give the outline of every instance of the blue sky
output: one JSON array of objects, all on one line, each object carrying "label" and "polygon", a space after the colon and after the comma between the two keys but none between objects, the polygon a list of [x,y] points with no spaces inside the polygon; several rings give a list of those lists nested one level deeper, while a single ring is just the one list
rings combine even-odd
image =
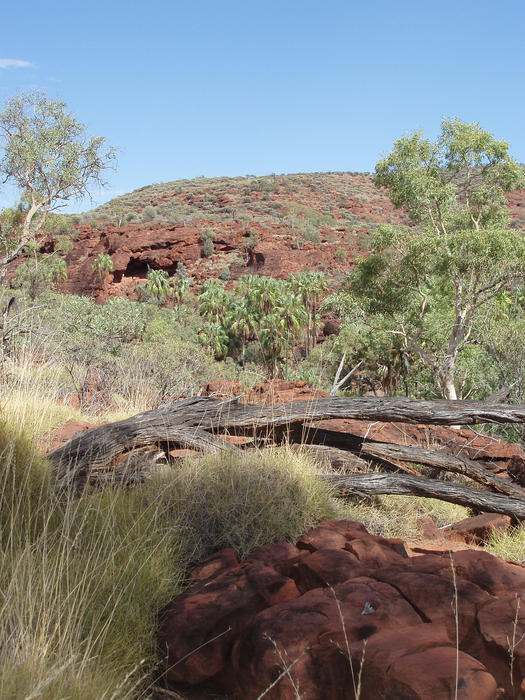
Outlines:
[{"label": "blue sky", "polygon": [[[64,100],[92,135],[103,135],[119,150],[118,171],[108,174],[109,188],[93,194],[96,203],[151,183],[190,177],[338,170],[370,171],[399,135],[418,128],[435,137],[442,116],[456,116],[466,121],[474,121],[510,143],[512,156],[525,163],[525,62],[524,58],[525,4],[522,0],[439,0],[370,0],[361,3],[350,0],[266,0],[262,2],[234,0],[151,0],[147,5],[120,0],[91,1],[27,0],[22,3],[3,1],[0,13],[2,40],[0,47],[0,103],[16,92],[38,89]],[[0,204],[6,204],[13,193],[4,191]],[[87,201],[72,209],[90,208]],[[9,59],[31,65],[9,64]]]}]

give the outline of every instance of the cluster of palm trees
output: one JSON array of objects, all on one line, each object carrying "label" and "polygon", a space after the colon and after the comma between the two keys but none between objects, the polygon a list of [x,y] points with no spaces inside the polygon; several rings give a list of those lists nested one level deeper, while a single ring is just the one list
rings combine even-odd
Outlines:
[{"label": "cluster of palm trees", "polygon": [[178,307],[182,303],[186,292],[189,288],[193,280],[187,274],[185,266],[180,262],[174,277],[170,277],[167,271],[160,269],[149,269],[145,286],[145,291],[159,303],[170,297]]},{"label": "cluster of palm trees", "polygon": [[242,277],[233,291],[228,291],[219,279],[208,279],[198,297],[200,315],[206,320],[200,331],[201,342],[211,349],[217,359],[223,359],[227,356],[236,357],[244,366],[247,346],[254,341],[258,346],[264,362],[273,374],[277,373],[281,365],[285,375],[295,346],[303,340],[307,355],[315,345],[319,321],[318,308],[320,299],[328,289],[328,281],[323,272],[303,271],[284,280],[250,275]]}]

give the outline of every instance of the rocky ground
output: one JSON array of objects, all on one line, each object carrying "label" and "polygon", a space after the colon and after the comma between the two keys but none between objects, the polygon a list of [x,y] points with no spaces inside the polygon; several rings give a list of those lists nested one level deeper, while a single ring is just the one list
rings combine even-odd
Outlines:
[{"label": "rocky ground", "polygon": [[192,572],[190,590],[170,603],[161,616],[160,645],[167,658],[169,687],[185,697],[210,697],[217,689],[231,697],[252,700],[262,697],[278,700],[348,700],[359,696],[361,700],[398,699],[443,700],[456,697],[466,699],[525,698],[525,594],[525,567],[500,560],[481,550],[463,549],[442,541],[434,551],[407,548],[402,541],[373,536],[359,523],[348,521],[326,521],[302,536],[295,546],[281,541],[255,551],[241,564],[230,549],[217,553],[199,564]]},{"label": "rocky ground", "polygon": [[[347,272],[355,258],[368,250],[371,234],[376,226],[383,223],[410,224],[406,211],[395,209],[384,192],[375,188],[371,175],[364,173],[306,173],[258,178],[206,178],[148,186],[112,201],[91,212],[70,231],[74,244],[66,259],[69,279],[59,286],[63,292],[92,295],[101,301],[112,296],[134,296],[137,287],[144,283],[149,269],[164,269],[172,276],[182,263],[198,289],[207,278],[219,276],[226,266],[232,282],[244,274],[258,274],[282,278],[305,269],[321,270],[334,277]],[[509,196],[509,209],[514,227],[525,225],[525,191],[517,191]],[[100,253],[110,254],[114,270],[102,280],[92,269],[93,262]],[[204,255],[202,233],[211,230],[214,236],[214,252],[209,258]],[[53,251],[55,236],[49,236],[42,250]],[[153,220],[143,221],[145,209],[152,211]],[[18,261],[13,264],[10,275],[15,273]]]},{"label": "rocky ground", "polygon": [[[218,552],[196,566],[191,573],[189,591],[173,600],[161,614],[159,645],[169,667],[166,688],[155,690],[158,700],[165,697],[201,700],[224,697],[248,700],[264,697],[282,700],[393,699],[446,699],[456,697],[474,700],[498,698],[525,699],[525,566],[496,559],[482,548],[494,529],[506,531],[512,523],[507,516],[482,514],[440,529],[427,516],[419,540],[408,542],[371,535],[360,522],[327,521],[302,536],[294,545],[281,541],[254,551],[241,563],[232,550]],[[520,448],[479,432],[444,427],[344,420],[318,422],[317,429],[363,440],[425,446],[470,458],[500,475],[523,484],[525,452]],[[229,397],[244,394],[243,401],[271,404],[324,396],[301,382],[275,381],[261,384],[246,392],[235,382],[210,382],[201,389],[204,395]],[[54,433],[46,443],[56,447],[91,424],[70,422]],[[171,457],[178,458],[193,454],[191,450],[179,450]]]}]

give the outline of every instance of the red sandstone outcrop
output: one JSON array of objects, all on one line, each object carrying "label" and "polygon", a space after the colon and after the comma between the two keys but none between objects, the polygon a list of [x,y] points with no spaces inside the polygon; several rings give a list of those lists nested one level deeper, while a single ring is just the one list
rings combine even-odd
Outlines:
[{"label": "red sandstone outcrop", "polygon": [[403,542],[372,536],[359,522],[327,521],[302,536],[295,546],[280,542],[259,549],[239,565],[231,549],[214,555],[196,567],[191,577],[195,583],[168,606],[161,617],[160,640],[162,650],[167,652],[168,680],[199,685],[203,680],[239,699],[254,700],[263,692],[271,700],[296,700],[298,689],[303,700],[352,700],[361,678],[360,700],[452,698],[458,687],[458,697],[479,700],[525,697],[519,688],[525,673],[525,568],[473,550],[407,556]]}]

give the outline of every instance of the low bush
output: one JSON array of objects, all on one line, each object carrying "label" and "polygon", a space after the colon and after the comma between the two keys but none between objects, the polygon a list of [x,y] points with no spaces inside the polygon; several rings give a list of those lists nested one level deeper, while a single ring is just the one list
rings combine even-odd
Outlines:
[{"label": "low bush", "polygon": [[196,556],[200,558],[220,549],[230,547],[236,550],[242,558],[255,547],[280,539],[295,541],[300,535],[323,519],[333,517],[335,512],[332,500],[333,490],[317,478],[317,471],[308,458],[285,449],[272,449],[253,453],[220,453],[188,460],[174,476],[172,490],[166,489],[165,494],[180,514],[179,526],[185,534],[187,540],[194,543]]}]

